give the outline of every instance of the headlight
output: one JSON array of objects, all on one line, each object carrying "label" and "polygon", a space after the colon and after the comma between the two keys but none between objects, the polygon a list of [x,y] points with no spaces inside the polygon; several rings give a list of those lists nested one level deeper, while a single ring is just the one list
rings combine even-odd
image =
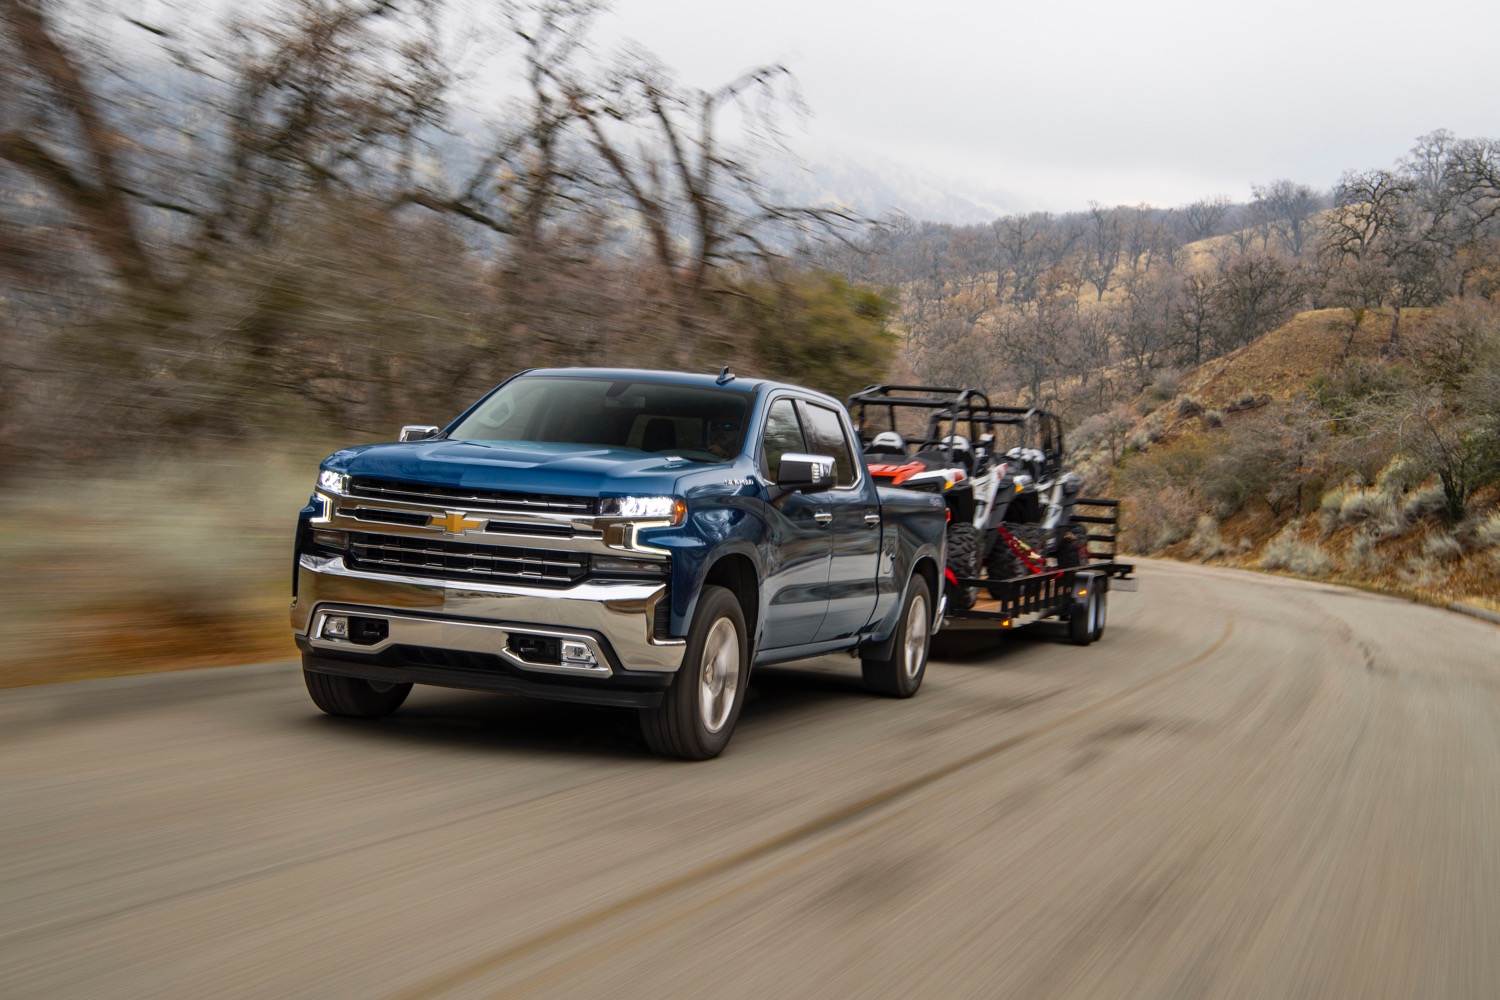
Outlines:
[{"label": "headlight", "polygon": [[331,493],[342,494],[347,491],[348,479],[347,475],[327,470],[321,470],[318,475],[317,484],[318,488]]},{"label": "headlight", "polygon": [[672,525],[679,525],[685,520],[686,504],[682,498],[661,496],[647,497],[629,497],[603,498],[600,503],[600,512],[602,516],[636,520],[664,521]]}]

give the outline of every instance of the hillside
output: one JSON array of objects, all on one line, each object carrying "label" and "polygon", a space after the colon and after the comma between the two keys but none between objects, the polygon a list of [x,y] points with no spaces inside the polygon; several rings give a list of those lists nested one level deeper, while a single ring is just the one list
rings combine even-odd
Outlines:
[{"label": "hillside", "polygon": [[1094,489],[1120,495],[1127,501],[1127,538],[1132,551],[1337,581],[1437,601],[1463,600],[1500,610],[1500,490],[1481,473],[1459,516],[1452,515],[1439,473],[1444,451],[1464,445],[1473,409],[1452,403],[1444,384],[1461,388],[1473,372],[1475,353],[1493,342],[1494,309],[1478,316],[1449,306],[1405,312],[1402,319],[1403,354],[1395,359],[1381,355],[1390,331],[1391,313],[1372,310],[1356,329],[1349,310],[1307,311],[1232,353],[1149,388],[1131,408],[1086,420],[1072,434],[1076,460]]}]

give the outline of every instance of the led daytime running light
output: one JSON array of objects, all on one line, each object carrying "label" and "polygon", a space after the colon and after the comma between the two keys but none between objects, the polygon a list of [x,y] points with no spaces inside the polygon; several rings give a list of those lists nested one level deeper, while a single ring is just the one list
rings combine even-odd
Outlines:
[{"label": "led daytime running light", "polygon": [[629,496],[616,498],[605,498],[601,504],[601,513],[607,516],[615,516],[636,520],[654,520],[667,521],[674,525],[679,524],[685,519],[686,509],[686,502],[679,498],[663,496]]}]

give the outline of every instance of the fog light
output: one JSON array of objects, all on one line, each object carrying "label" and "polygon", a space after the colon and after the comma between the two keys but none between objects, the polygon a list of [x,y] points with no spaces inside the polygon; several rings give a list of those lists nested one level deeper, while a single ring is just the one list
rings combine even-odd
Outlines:
[{"label": "fog light", "polygon": [[324,621],[322,633],[323,638],[347,639],[349,635],[349,618],[340,616],[327,616]]},{"label": "fog light", "polygon": [[561,645],[561,658],[562,662],[593,665],[597,662],[586,643],[572,641],[564,641]]}]

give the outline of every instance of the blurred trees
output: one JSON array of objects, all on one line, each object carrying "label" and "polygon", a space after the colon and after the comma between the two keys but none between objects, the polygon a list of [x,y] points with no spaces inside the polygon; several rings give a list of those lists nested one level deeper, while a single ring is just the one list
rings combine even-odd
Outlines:
[{"label": "blurred trees", "polygon": [[[791,77],[782,66],[759,67],[711,91],[684,85],[646,52],[602,61],[588,43],[597,4],[586,0],[509,1],[457,31],[439,0],[287,0],[224,17],[166,0],[91,19],[61,0],[0,0],[0,429],[0,445],[10,459],[65,447],[83,455],[122,444],[234,438],[288,428],[380,435],[405,419],[442,420],[501,377],[531,364],[672,364],[708,370],[730,362],[787,377],[836,376],[825,350],[867,382],[890,360],[889,299],[812,268],[794,249],[855,221],[830,208],[779,204],[761,188],[745,148],[775,142],[778,114],[799,109]],[[487,118],[470,109],[475,52],[495,56],[519,83],[515,96]]]}]

